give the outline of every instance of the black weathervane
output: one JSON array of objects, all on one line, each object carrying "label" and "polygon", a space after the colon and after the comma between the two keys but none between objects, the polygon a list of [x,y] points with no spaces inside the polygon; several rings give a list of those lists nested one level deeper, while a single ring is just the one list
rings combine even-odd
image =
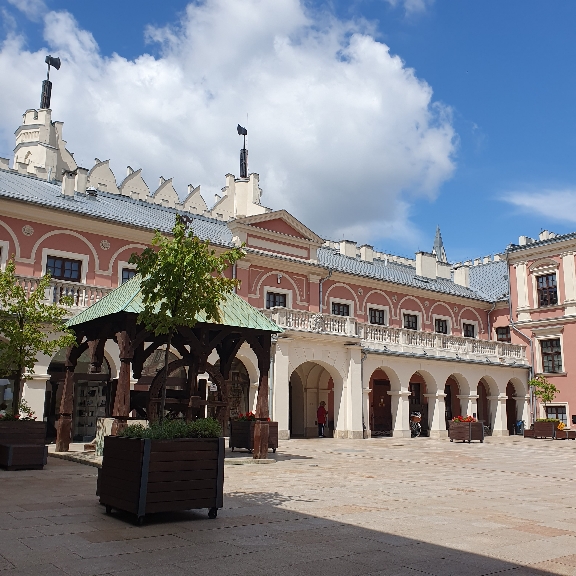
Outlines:
[{"label": "black weathervane", "polygon": [[246,143],[247,129],[243,127],[238,124],[237,129],[238,135],[243,135],[243,147],[240,152],[240,178],[248,178],[248,152],[246,148]]},{"label": "black weathervane", "polygon": [[47,79],[43,81],[42,86],[42,92],[41,96],[40,109],[46,109],[50,108],[51,94],[52,84],[49,78],[51,66],[58,70],[60,69],[61,65],[60,58],[47,55],[45,61],[48,66]]}]

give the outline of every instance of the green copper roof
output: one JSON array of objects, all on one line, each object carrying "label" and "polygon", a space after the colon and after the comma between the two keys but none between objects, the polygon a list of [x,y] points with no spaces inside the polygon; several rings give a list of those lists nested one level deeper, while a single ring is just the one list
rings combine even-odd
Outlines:
[{"label": "green copper roof", "polygon": [[[141,275],[136,275],[130,280],[124,283],[101,299],[72,318],[67,322],[67,326],[71,327],[120,312],[125,312],[139,314],[143,309],[142,299],[140,289]],[[230,293],[220,304],[222,325],[233,326],[275,332],[282,332],[283,330],[259,311],[234,293]],[[197,317],[197,322],[206,322],[206,315],[202,312]]]}]

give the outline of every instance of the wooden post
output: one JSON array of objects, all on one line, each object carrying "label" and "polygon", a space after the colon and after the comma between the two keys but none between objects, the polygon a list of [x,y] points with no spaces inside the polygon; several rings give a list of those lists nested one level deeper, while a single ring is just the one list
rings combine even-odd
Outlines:
[{"label": "wooden post", "polygon": [[268,401],[269,391],[269,375],[270,359],[271,339],[269,333],[258,338],[257,355],[260,375],[259,380],[256,414],[257,421],[255,422],[254,433],[254,440],[253,459],[267,459],[269,440],[269,405]]},{"label": "wooden post", "polygon": [[[56,452],[68,452],[72,436],[72,420],[74,401],[74,372],[76,363],[69,366],[67,361],[66,371],[61,400],[60,409],[60,415],[57,425]],[[70,349],[67,355],[70,358]]]},{"label": "wooden post", "polygon": [[130,394],[131,364],[133,353],[131,339],[127,331],[123,331],[116,334],[116,339],[119,347],[120,355],[120,365],[118,381],[114,402],[113,413],[115,420],[112,425],[112,435],[115,435],[122,430],[126,426],[130,408]]}]

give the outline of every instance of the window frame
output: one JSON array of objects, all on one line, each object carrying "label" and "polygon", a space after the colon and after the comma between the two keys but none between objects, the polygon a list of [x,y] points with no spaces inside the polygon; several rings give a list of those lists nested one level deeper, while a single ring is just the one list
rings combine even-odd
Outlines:
[{"label": "window frame", "polygon": [[[544,374],[564,374],[564,367],[565,367],[563,355],[563,340],[561,336],[544,337],[538,339],[540,344],[539,348],[541,371]],[[544,362],[545,355],[542,344],[545,342],[550,342],[552,341],[558,341],[559,352],[555,353],[547,353],[546,356],[558,356],[560,360],[560,370],[556,371],[547,371],[545,368],[545,360]]]},{"label": "window frame", "polygon": [[[419,324],[420,324],[418,315],[413,313],[413,311],[403,311],[402,314],[402,328],[407,330],[418,331],[419,331]],[[408,317],[417,319],[416,320],[416,326],[415,328],[411,328],[406,326],[406,318]]]},{"label": "window frame", "polygon": [[[460,328],[461,328],[462,337],[464,337],[478,339],[479,335],[479,326],[477,321],[469,320],[462,319]],[[474,334],[476,334],[472,337],[468,336],[464,336],[465,331],[464,326],[465,324],[472,325],[474,328]]]},{"label": "window frame", "polygon": [[329,305],[329,314],[334,315],[332,311],[333,309],[333,304],[343,304],[349,306],[349,316],[340,316],[343,317],[354,317],[354,305],[353,301],[339,298],[330,298]]},{"label": "window frame", "polygon": [[[389,310],[388,306],[377,305],[368,303],[366,304],[367,310],[367,315],[366,319],[369,324],[377,326],[389,326]],[[384,317],[384,324],[375,324],[371,322],[371,310],[383,311]]]},{"label": "window frame", "polygon": [[[265,301],[264,303],[265,309],[282,308],[287,308],[288,301],[288,297],[286,293],[279,291],[267,290],[265,293]],[[284,297],[284,305],[275,304],[274,306],[268,306],[268,299],[271,294],[275,297]]]},{"label": "window frame", "polygon": [[[54,272],[50,271],[51,278],[54,280],[58,280],[64,282],[76,283],[76,284],[81,282],[83,262],[80,260],[62,257],[63,256],[55,256],[50,253],[47,257],[46,268],[46,273],[48,273],[48,267],[49,265],[48,260],[51,259],[62,263],[61,269],[64,275],[60,276],[56,276]],[[65,275],[66,267],[66,263],[78,264],[78,277],[74,278],[70,277],[68,279]]]},{"label": "window frame", "polygon": [[553,409],[564,408],[565,412],[565,420],[560,419],[568,428],[570,423],[569,414],[569,407],[567,403],[550,403],[545,406],[541,406],[541,412],[543,413],[543,417],[548,418],[555,416],[548,416],[548,409],[551,408]]},{"label": "window frame", "polygon": [[[544,271],[534,275],[534,281],[536,292],[536,299],[535,303],[537,308],[548,308],[560,305],[559,293],[558,276],[558,270],[553,271],[549,271]],[[550,286],[542,289],[539,286],[539,280],[542,278],[546,278],[554,276],[554,282],[555,302],[553,303],[542,304],[541,295],[544,291],[544,289],[549,296],[550,290]]]},{"label": "window frame", "polygon": [[[441,315],[433,314],[432,317],[432,324],[434,333],[438,334],[447,335],[451,335],[452,333],[452,321],[450,317]],[[447,324],[447,331],[445,334],[440,332],[436,332],[436,322],[437,320],[441,320],[446,322]]]},{"label": "window frame", "polygon": [[[498,342],[507,343],[511,343],[511,333],[510,326],[500,326],[494,328],[495,334],[495,340]],[[506,329],[508,334],[508,338],[505,340],[501,340],[498,335],[498,330],[503,330],[501,329]]]},{"label": "window frame", "polygon": [[[135,268],[129,267],[123,267],[121,270],[120,284],[122,284],[130,280],[137,274],[137,270]],[[134,273],[131,277],[125,280],[124,279],[124,273],[125,271]]]},{"label": "window frame", "polygon": [[263,306],[265,309],[268,296],[267,296],[269,292],[281,294],[286,294],[286,309],[292,309],[292,296],[293,292],[292,290],[273,286],[264,286],[263,302]]},{"label": "window frame", "polygon": [[46,275],[48,257],[56,257],[71,260],[77,260],[82,262],[80,274],[80,278],[77,282],[66,280],[61,281],[68,281],[73,283],[86,284],[86,280],[90,259],[89,255],[70,252],[48,248],[42,248],[42,258],[41,262],[42,270],[42,275]]}]

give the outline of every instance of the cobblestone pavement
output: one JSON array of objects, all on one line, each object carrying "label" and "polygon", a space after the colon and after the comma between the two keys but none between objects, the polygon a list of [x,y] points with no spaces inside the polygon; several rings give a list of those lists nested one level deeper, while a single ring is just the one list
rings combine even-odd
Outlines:
[{"label": "cobblestone pavement", "polygon": [[44,471],[0,472],[0,575],[75,575],[112,574],[135,576],[186,574],[198,575],[353,576],[500,575],[519,576],[543,574],[576,575],[576,441],[560,441],[489,438],[484,444],[458,444],[430,439],[396,440],[390,438],[365,440],[295,440],[282,442],[274,465],[226,465],[225,506],[216,520],[208,520],[206,511],[151,516],[143,527],[134,526],[131,518],[117,513],[107,517],[95,497],[96,468],[51,457]]}]

